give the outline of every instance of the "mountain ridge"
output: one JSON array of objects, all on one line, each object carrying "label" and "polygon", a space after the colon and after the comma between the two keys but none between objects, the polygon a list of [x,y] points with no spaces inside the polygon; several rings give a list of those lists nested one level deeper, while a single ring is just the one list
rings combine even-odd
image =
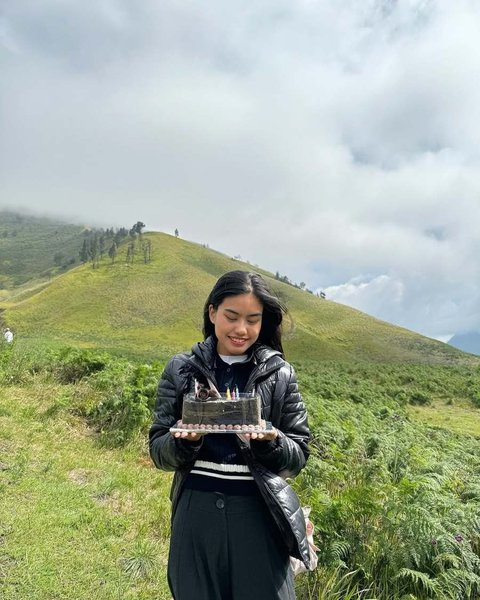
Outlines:
[{"label": "mountain ridge", "polygon": [[75,225],[51,218],[18,213],[13,211],[0,209],[0,289],[7,289],[21,285],[38,278],[47,278],[66,270],[79,263],[79,252],[83,238],[83,233],[87,228],[83,225]]},{"label": "mountain ridge", "polygon": [[452,346],[463,351],[480,356],[480,332],[470,331],[472,332],[468,332],[460,334],[456,334],[450,339],[448,343]]},{"label": "mountain ridge", "polygon": [[148,357],[168,356],[177,351],[188,350],[194,342],[201,338],[201,322],[204,302],[216,280],[222,273],[232,269],[255,270],[262,274],[290,311],[285,321],[284,338],[287,357],[292,360],[317,360],[432,363],[446,364],[476,363],[477,359],[448,345],[374,318],[355,309],[323,299],[279,280],[271,273],[198,244],[158,232],[142,233],[142,241],[150,241],[153,260],[144,263],[142,253],[138,250],[132,265],[125,260],[127,243],[120,245],[116,262],[104,258],[94,270],[90,264],[78,266],[36,287],[32,286],[17,290],[1,303],[5,321],[17,331],[17,337],[51,343],[106,349],[111,351]]}]

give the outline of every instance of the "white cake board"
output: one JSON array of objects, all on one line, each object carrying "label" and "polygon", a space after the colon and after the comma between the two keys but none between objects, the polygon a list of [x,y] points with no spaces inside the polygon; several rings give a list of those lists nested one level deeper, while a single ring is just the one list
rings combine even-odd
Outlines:
[{"label": "white cake board", "polygon": [[249,425],[237,426],[241,428],[223,429],[213,429],[213,427],[208,429],[204,427],[198,428],[182,428],[172,427],[169,431],[173,433],[179,432],[209,434],[215,434],[220,433],[231,434],[260,433],[267,433],[272,431],[273,427],[271,422],[267,421],[264,427]]}]

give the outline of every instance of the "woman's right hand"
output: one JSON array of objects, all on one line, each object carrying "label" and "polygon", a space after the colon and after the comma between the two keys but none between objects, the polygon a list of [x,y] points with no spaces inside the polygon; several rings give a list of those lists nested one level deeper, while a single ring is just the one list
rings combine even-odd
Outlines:
[{"label": "woman's right hand", "polygon": [[[180,438],[189,441],[197,441],[203,437],[204,433],[191,432],[186,430],[179,432],[180,431],[175,432],[171,432],[171,435],[176,438]],[[180,419],[176,424],[175,428],[180,428],[185,427]]]}]

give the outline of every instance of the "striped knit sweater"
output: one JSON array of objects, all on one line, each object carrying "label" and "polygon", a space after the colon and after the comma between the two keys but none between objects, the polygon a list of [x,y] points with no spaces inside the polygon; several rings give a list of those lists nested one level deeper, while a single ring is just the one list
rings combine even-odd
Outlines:
[{"label": "striped knit sweater", "polygon": [[[236,436],[231,434],[213,434],[203,436],[202,445],[194,465],[184,484],[185,488],[208,491],[213,491],[237,495],[248,495],[257,493],[257,489],[250,471],[239,449]],[[241,356],[216,356],[215,371],[217,387],[220,392],[225,392],[228,388],[233,389],[237,387],[242,393],[253,368],[253,364],[247,355]]]}]

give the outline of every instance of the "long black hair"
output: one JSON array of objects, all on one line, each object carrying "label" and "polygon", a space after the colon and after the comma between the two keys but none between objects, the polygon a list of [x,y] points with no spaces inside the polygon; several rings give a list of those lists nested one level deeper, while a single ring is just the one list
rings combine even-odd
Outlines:
[{"label": "long black hair", "polygon": [[279,351],[283,354],[283,350],[281,338],[281,327],[283,316],[286,312],[286,308],[283,304],[270,290],[265,281],[259,274],[252,272],[238,270],[228,272],[221,276],[210,293],[205,303],[203,315],[204,319],[203,332],[205,339],[215,334],[214,324],[210,321],[209,308],[211,304],[216,311],[226,297],[251,293],[255,295],[263,307],[262,324],[258,340],[273,349]]}]

